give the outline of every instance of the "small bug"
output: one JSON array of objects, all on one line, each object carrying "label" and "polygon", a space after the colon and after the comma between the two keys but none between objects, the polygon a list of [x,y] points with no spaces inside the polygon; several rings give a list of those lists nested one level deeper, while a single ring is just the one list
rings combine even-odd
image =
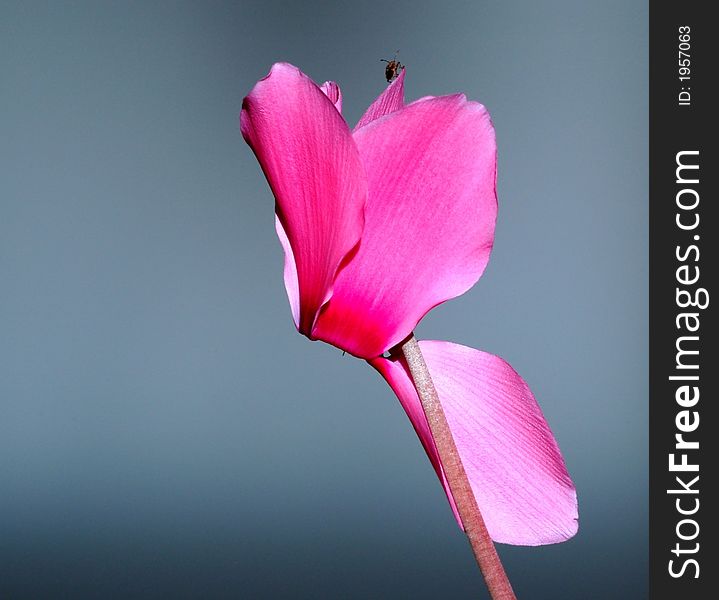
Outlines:
[{"label": "small bug", "polygon": [[386,62],[385,74],[388,84],[398,77],[399,73],[404,69],[404,65],[401,64],[397,59],[397,52],[392,60],[380,59],[381,62]]}]

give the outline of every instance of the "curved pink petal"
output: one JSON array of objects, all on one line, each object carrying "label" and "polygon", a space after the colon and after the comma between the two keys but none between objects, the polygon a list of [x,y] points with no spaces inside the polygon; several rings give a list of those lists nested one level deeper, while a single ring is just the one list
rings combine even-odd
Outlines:
[{"label": "curved pink petal", "polygon": [[277,235],[284,251],[285,257],[283,277],[290,304],[292,316],[295,324],[298,329],[300,328],[300,299],[297,269],[289,240],[285,231],[277,215],[275,215],[275,226]]},{"label": "curved pink petal", "polygon": [[342,96],[341,91],[339,86],[336,82],[332,81],[327,81],[320,86],[320,88],[322,91],[330,100],[334,105],[338,112],[341,114],[342,110]]},{"label": "curved pink petal", "polygon": [[[509,364],[499,357],[467,347],[443,341],[421,341],[420,345],[444,410],[472,488],[491,537],[498,542],[520,545],[540,545],[564,541],[572,537],[578,529],[576,492],[554,437],[528,386]],[[403,360],[378,358],[370,362],[386,379],[400,399],[451,500],[451,494],[438,465],[439,461],[424,413]]]},{"label": "curved pink petal", "polygon": [[358,243],[363,227],[366,196],[366,179],[356,146],[345,122],[331,101],[314,82],[294,66],[284,63],[274,64],[268,76],[258,82],[244,101],[240,119],[242,134],[256,155],[276,199],[276,212],[286,236],[285,251],[291,250],[297,278],[298,327],[302,333],[309,335],[319,310],[332,294],[332,285],[337,271],[344,258]]},{"label": "curved pink petal", "polygon": [[461,294],[475,283],[485,268],[492,248],[497,208],[495,187],[496,177],[496,151],[494,131],[488,113],[482,105],[468,101],[461,95],[422,99],[356,130],[354,136],[367,174],[368,186],[365,228],[357,255],[337,276],[332,300],[323,308],[312,335],[363,358],[378,356],[411,333],[420,319],[437,304]]},{"label": "curved pink petal", "polygon": [[396,79],[388,85],[386,89],[382,92],[368,108],[360,119],[355,128],[355,131],[375,120],[390,113],[400,109],[404,106],[404,87],[405,69],[402,70]]}]

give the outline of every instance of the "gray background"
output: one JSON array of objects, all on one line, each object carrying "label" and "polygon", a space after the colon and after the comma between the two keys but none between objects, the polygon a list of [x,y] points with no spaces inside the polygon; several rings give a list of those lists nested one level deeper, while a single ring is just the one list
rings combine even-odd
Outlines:
[{"label": "gray background", "polygon": [[530,383],[562,448],[580,498],[580,534],[568,543],[542,548],[499,547],[515,587],[522,598],[642,598],[647,594],[647,7],[645,2],[385,2],[6,3],[0,13],[0,598],[231,598],[474,598],[485,592],[466,542],[456,527],[440,486],[400,406],[385,383],[364,363],[295,333],[282,282],[282,256],[273,228],[272,198],[259,168],[237,129],[241,99],[275,60],[290,60],[317,80],[336,79],[343,88],[345,115],[352,124],[384,86],[381,59],[398,50],[407,67],[407,98],[461,91],[489,106],[498,133],[500,210],[495,249],[486,274],[468,294],[433,311],[419,326],[418,336],[459,342],[500,354]]}]

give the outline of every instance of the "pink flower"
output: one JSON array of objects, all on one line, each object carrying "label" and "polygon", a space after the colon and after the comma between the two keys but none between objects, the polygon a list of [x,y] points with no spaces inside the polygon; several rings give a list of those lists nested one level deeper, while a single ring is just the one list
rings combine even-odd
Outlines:
[{"label": "pink flower", "polygon": [[[419,321],[431,308],[468,290],[484,272],[493,244],[496,215],[496,148],[494,130],[485,107],[460,95],[428,97],[404,104],[404,72],[373,102],[352,132],[341,115],[342,97],[338,86],[331,81],[319,86],[291,64],[277,63],[242,102],[241,132],[257,157],[276,199],[276,229],[285,253],[284,280],[297,330],[311,339],[325,341],[368,361],[389,382],[409,417],[457,514],[428,424],[404,359],[396,352],[385,359],[382,355],[410,336]],[[513,368],[499,357],[450,342],[424,341],[420,344],[477,502],[494,541],[532,546],[563,541],[577,533],[577,496],[557,444],[529,388]]]}]

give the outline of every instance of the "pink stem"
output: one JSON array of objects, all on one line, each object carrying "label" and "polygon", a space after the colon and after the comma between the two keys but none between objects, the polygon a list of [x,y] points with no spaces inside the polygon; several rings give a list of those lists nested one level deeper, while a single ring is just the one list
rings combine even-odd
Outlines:
[{"label": "pink stem", "polygon": [[416,338],[412,334],[401,346],[419,397],[430,427],[443,469],[463,525],[478,564],[493,600],[517,600],[494,545],[490,537],[473,493],[436,391]]}]

